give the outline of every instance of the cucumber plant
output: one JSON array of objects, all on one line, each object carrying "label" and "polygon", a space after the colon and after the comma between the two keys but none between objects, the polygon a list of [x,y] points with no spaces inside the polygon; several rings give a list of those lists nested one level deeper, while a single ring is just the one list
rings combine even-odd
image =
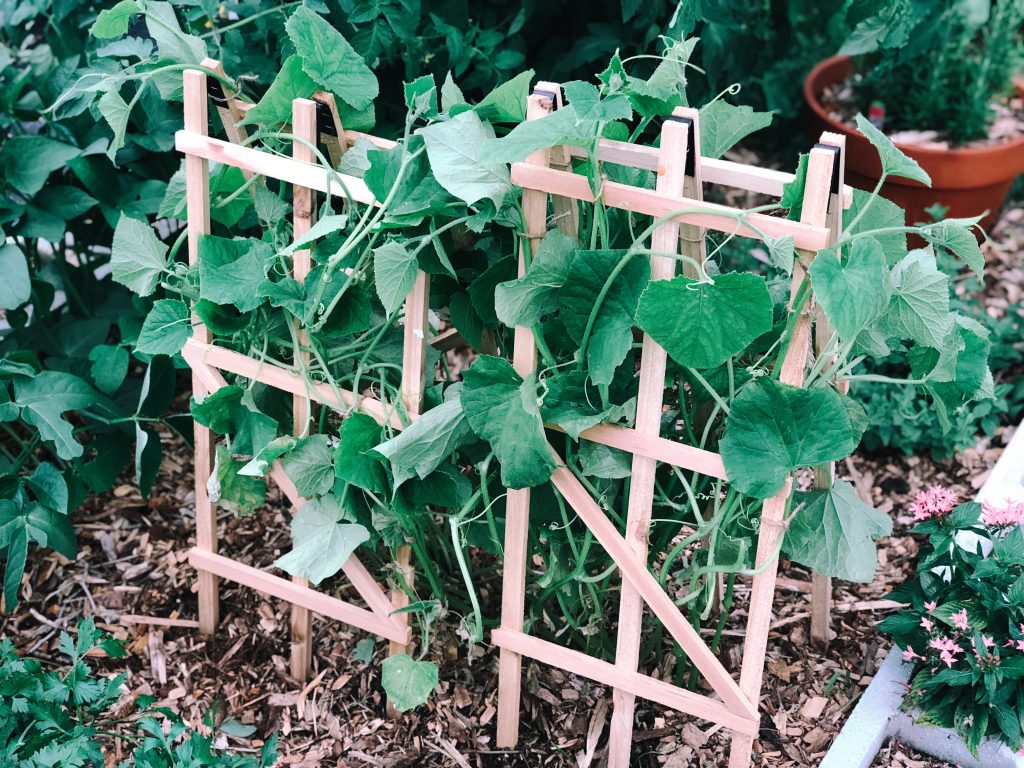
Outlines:
[{"label": "cucumber plant", "polygon": [[[737,576],[751,573],[761,504],[800,469],[845,458],[855,451],[868,419],[839,383],[885,378],[863,370],[865,360],[903,355],[914,377],[887,381],[926,388],[941,418],[992,392],[987,331],[950,307],[950,280],[935,258],[936,250],[948,251],[981,275],[985,263],[969,220],[905,227],[902,212],[877,193],[855,192],[846,225],[832,248],[806,264],[795,301],[787,301],[798,254],[791,239],[768,240],[769,265],[750,258],[724,271],[733,236],[713,239],[705,264],[685,259],[688,275],[652,284],[648,270],[649,238],[657,223],[602,206],[599,193],[606,177],[653,188],[653,172],[602,164],[594,151],[600,137],[636,141],[686,99],[687,62],[697,40],[665,40],[656,65],[644,78],[631,73],[638,59],[614,57],[594,82],[564,82],[567,105],[542,118],[523,122],[532,71],[512,78],[472,105],[452,78],[421,77],[404,85],[406,119],[394,148],[356,141],[334,169],[363,178],[380,206],[327,197],[315,226],[298,240],[291,234],[288,190],[256,179],[233,184],[229,169],[211,167],[214,208],[246,204],[234,221],[214,218],[213,232],[200,238],[195,267],[181,260],[182,236],[168,249],[142,218],[123,215],[117,224],[111,261],[114,278],[153,303],[138,335],[137,352],[175,356],[190,335],[190,304],[219,345],[294,372],[311,384],[374,396],[409,424],[401,432],[360,413],[319,408],[303,433],[293,436],[291,397],[244,378],[191,404],[193,417],[219,437],[211,495],[224,509],[248,515],[266,500],[265,472],[277,458],[308,502],[292,519],[293,548],[275,564],[318,585],[331,578],[357,547],[377,570],[387,572],[395,548],[410,544],[423,577],[411,605],[426,633],[442,609],[462,614],[466,636],[478,642],[489,621],[477,594],[468,545],[501,554],[505,489],[533,487],[530,541],[536,567],[526,610],[531,628],[600,655],[606,648],[615,567],[548,482],[555,465],[547,449],[546,423],[559,427],[558,454],[620,527],[630,476],[626,453],[578,440],[582,431],[600,422],[631,425],[637,398],[637,327],[665,346],[670,359],[662,437],[722,453],[729,483],[668,467],[658,471],[650,566],[697,623],[711,616],[714,579],[725,573],[728,593],[712,646],[719,646]],[[380,90],[375,76],[334,27],[304,6],[285,23],[296,52],[249,114],[251,142],[286,155],[294,138],[285,129],[292,99],[328,89],[354,111],[372,105]],[[838,578],[867,581],[875,574],[875,539],[891,531],[890,519],[858,499],[850,484],[838,479],[828,488],[795,494],[783,550],[792,559]],[[506,165],[555,144],[591,150],[572,162],[598,199],[581,207],[578,237],[547,233],[519,278],[516,261],[525,236],[521,206]],[[411,424],[401,404],[402,304],[420,269],[430,275],[433,330],[453,325],[478,353],[468,362],[431,353],[423,414]],[[812,293],[834,330],[800,390],[777,381],[798,314],[808,308]],[[730,104],[723,95],[702,107],[701,144],[715,157],[771,118]],[[438,678],[425,640],[416,659],[401,655],[385,661],[384,685],[403,709],[424,701]],[[925,173],[865,120],[859,127],[879,152],[883,173],[930,183]],[[515,325],[531,328],[542,360],[538,372],[521,378],[506,358]],[[802,158],[780,201],[751,210],[798,217],[806,166]],[[311,248],[314,267],[303,283],[291,278],[291,256],[297,248]],[[696,675],[681,656],[676,677],[696,685]],[[183,187],[178,184],[168,205],[180,212]],[[331,66],[327,51],[340,52],[344,67]],[[909,250],[909,233],[928,244]]]}]

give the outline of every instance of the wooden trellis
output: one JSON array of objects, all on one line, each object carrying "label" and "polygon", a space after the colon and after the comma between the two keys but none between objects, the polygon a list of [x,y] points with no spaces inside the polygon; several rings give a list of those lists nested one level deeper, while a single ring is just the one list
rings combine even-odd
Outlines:
[{"label": "wooden trellis", "polygon": [[[612,687],[614,708],[609,741],[609,768],[629,768],[635,697],[639,696],[731,729],[734,737],[730,762],[732,768],[748,766],[759,725],[758,705],[776,581],[776,565],[791,483],[763,505],[740,680],[734,680],[647,568],[647,541],[657,461],[727,480],[720,455],[660,438],[666,352],[645,334],[643,342],[635,429],[600,425],[582,433],[581,438],[628,451],[633,457],[625,536],[621,534],[572,472],[560,464],[552,477],[553,484],[619,567],[623,578],[615,664],[609,663],[526,634],[523,629],[530,490],[508,491],[501,627],[492,633],[492,642],[500,647],[497,746],[512,747],[517,743],[520,714],[521,659],[523,655]],[[602,139],[596,152],[602,161],[658,171],[655,191],[604,180],[600,194],[603,205],[663,219],[682,209],[696,211],[670,217],[652,235],[653,252],[680,253],[699,261],[704,258],[702,230],[714,230],[756,238],[790,236],[805,263],[835,240],[850,193],[842,182],[844,137],[827,133],[810,153],[800,222],[751,213],[741,222],[733,216],[740,211],[702,201],[703,181],[779,196],[792,175],[699,157],[699,115],[695,110],[679,109],[664,122],[659,149]],[[527,237],[520,255],[519,274],[524,276],[529,259],[526,248],[534,252],[548,229],[549,195],[558,225],[565,230],[566,212],[595,199],[587,178],[564,167],[564,152],[579,155],[581,150],[560,147],[536,152],[512,168],[512,182],[522,188]],[[637,672],[643,605],[647,605],[702,674],[716,697],[701,695]],[[781,363],[780,382],[801,387],[810,351],[813,308],[798,317],[791,345]],[[536,347],[530,328],[516,328],[513,367],[524,377],[536,370]],[[562,102],[559,86],[540,82],[528,100],[527,120],[541,118]],[[827,631],[828,581],[816,578],[816,633]],[[666,279],[675,276],[675,259],[652,255],[651,279]],[[793,294],[805,275],[799,263],[793,273]],[[828,329],[818,317],[819,349],[828,337]],[[818,483],[828,483],[831,467],[815,472]]]},{"label": "wooden trellis", "polygon": [[[559,465],[551,481],[620,568],[623,578],[615,664],[605,662],[523,633],[530,490],[508,492],[501,625],[491,636],[501,651],[499,669],[498,746],[513,747],[518,737],[522,655],[612,686],[615,706],[610,735],[610,768],[628,768],[635,697],[639,696],[728,728],[735,734],[730,766],[747,766],[759,722],[758,703],[775,587],[777,558],[790,486],[763,504],[743,661],[739,682],[725,669],[647,568],[647,539],[657,461],[726,480],[720,455],[659,437],[666,356],[659,344],[644,336],[636,424],[632,429],[601,423],[580,437],[634,454],[625,535],[621,534],[573,474]],[[720,184],[778,197],[793,175],[699,156],[699,113],[682,108],[665,121],[659,148],[602,140],[597,151],[602,161],[658,171],[657,189],[651,190],[605,181],[600,194],[604,205],[662,218],[685,207],[699,212],[672,216],[653,233],[652,251],[680,253],[701,262],[704,229],[755,237],[791,235],[804,263],[835,240],[850,193],[843,183],[843,137],[827,133],[810,154],[800,222],[750,213],[745,224],[734,219],[735,209],[702,201],[702,183]],[[318,191],[373,206],[377,203],[362,179],[336,173],[314,163],[311,147],[322,143],[333,164],[359,138],[388,149],[395,143],[343,128],[329,93],[294,101],[291,131],[306,142],[294,141],[292,159],[250,147],[238,122],[251,105],[233,98],[205,71],[191,70],[184,74],[185,129],[176,135],[176,148],[185,154],[190,264],[197,260],[199,238],[210,231],[209,161],[292,184],[295,237],[313,226]],[[344,622],[391,640],[391,653],[403,650],[410,640],[407,617],[392,612],[407,601],[402,589],[388,595],[353,554],[342,570],[366,604],[365,608],[316,591],[300,579],[289,580],[218,554],[216,514],[206,491],[213,463],[213,442],[208,429],[196,424],[196,495],[197,541],[188,558],[199,573],[200,629],[213,634],[218,624],[218,578],[229,579],[292,603],[292,672],[299,679],[309,674],[311,612]],[[428,339],[427,314],[428,276],[421,272],[406,302],[402,388],[405,420],[394,404],[309,381],[290,370],[215,346],[197,316],[183,355],[193,370],[193,392],[206,395],[225,385],[223,371],[292,393],[296,434],[301,433],[315,403],[344,412],[356,410],[400,430],[418,417],[424,384],[426,344],[447,350],[457,336],[454,331]],[[522,188],[527,237],[523,247],[535,249],[548,229],[549,198],[555,224],[566,233],[577,234],[578,201],[594,201],[588,180],[570,170],[578,148],[552,147],[512,167],[512,181]],[[642,614],[646,604],[701,672],[718,698],[695,693],[637,672]],[[780,382],[801,386],[814,334],[819,352],[829,336],[827,324],[812,301],[796,323],[792,342],[781,364]],[[539,83],[528,101],[527,120],[542,117],[561,103],[561,89],[553,83]],[[515,328],[514,367],[524,377],[536,368],[536,350],[530,328]],[[828,580],[816,575],[812,627],[819,638],[828,630]],[[296,509],[304,502],[278,461],[268,473]],[[208,96],[213,98],[230,141],[208,136]],[[675,274],[675,259],[652,255],[652,279],[669,279]],[[310,269],[309,251],[298,251],[293,258],[294,277],[301,282]],[[397,553],[397,566],[408,584],[413,578],[406,547]],[[831,466],[814,472],[818,485],[830,482]],[[803,278],[803,266],[794,266],[793,291]],[[223,74],[219,63],[207,60],[205,68]],[[529,257],[520,253],[520,275],[524,274]]]},{"label": "wooden trellis", "polygon": [[[247,146],[245,129],[237,124],[251,105],[227,95],[220,82],[200,69],[184,72],[184,129],[176,134],[176,148],[185,155],[188,245],[190,265],[197,261],[200,237],[210,232],[209,167],[211,161],[240,169],[247,178],[258,175],[293,185],[294,237],[309,231],[315,221],[317,192],[369,205],[378,205],[363,180],[331,171],[314,163],[312,147],[322,143],[333,162],[354,142],[363,138],[384,149],[395,146],[393,142],[343,128],[330,93],[293,101],[292,133],[295,137],[292,159]],[[218,579],[228,579],[292,604],[292,673],[297,679],[308,677],[311,655],[310,614],[314,613],[346,623],[390,640],[390,653],[404,652],[410,640],[407,614],[393,612],[408,603],[405,591],[397,588],[389,596],[354,554],[341,569],[365,603],[366,608],[312,589],[303,578],[288,579],[242,563],[218,552],[216,512],[206,489],[213,468],[214,446],[210,430],[195,424],[196,546],[189,551],[189,561],[198,571],[200,630],[209,635],[217,630],[219,610]],[[196,396],[207,395],[226,385],[222,371],[292,393],[295,434],[303,434],[315,403],[346,413],[356,410],[400,430],[419,415],[424,386],[426,345],[442,347],[452,344],[451,333],[429,338],[427,320],[428,276],[421,271],[405,304],[403,369],[401,389],[405,419],[394,404],[324,384],[312,384],[295,372],[212,344],[209,332],[193,314],[193,334],[181,352],[193,371],[193,390]],[[267,472],[296,510],[305,502],[279,462]],[[229,142],[208,136],[208,100],[212,100],[221,116]],[[311,266],[308,249],[293,253],[293,277],[302,283]],[[408,547],[399,547],[395,563],[406,584],[413,582]],[[203,67],[223,75],[219,62],[206,60]]]}]

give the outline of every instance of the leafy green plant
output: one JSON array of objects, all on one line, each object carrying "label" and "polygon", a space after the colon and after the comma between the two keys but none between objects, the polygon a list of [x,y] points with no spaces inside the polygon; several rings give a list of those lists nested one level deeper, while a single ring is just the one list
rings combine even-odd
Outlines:
[{"label": "leafy green plant", "polygon": [[[169,250],[135,217],[119,219],[111,258],[115,276],[154,303],[138,337],[143,348],[171,355],[187,340],[190,302],[219,345],[286,369],[333,391],[369,392],[408,424],[401,432],[360,413],[317,408],[295,438],[289,396],[241,378],[192,404],[193,417],[221,437],[210,496],[226,509],[245,514],[265,500],[264,472],[278,458],[307,502],[292,520],[293,547],[276,565],[318,584],[330,579],[356,547],[381,571],[398,545],[411,544],[430,596],[465,616],[467,635],[479,640],[485,622],[463,547],[472,543],[500,554],[505,489],[534,487],[530,547],[543,565],[532,584],[527,612],[532,631],[566,636],[550,615],[566,617],[569,641],[600,654],[615,569],[548,481],[554,468],[544,424],[559,426],[559,457],[620,527],[630,465],[624,453],[578,440],[581,431],[600,422],[632,424],[637,387],[634,326],[652,335],[671,355],[663,437],[722,453],[730,484],[678,470],[659,472],[650,564],[661,580],[687,585],[678,599],[698,622],[710,615],[715,574],[728,574],[728,610],[735,575],[751,571],[760,504],[799,469],[845,458],[856,448],[867,422],[863,409],[833,385],[857,380],[912,382],[926,389],[940,412],[954,413],[986,392],[988,332],[950,306],[949,276],[941,270],[934,251],[950,251],[980,274],[984,262],[967,220],[905,228],[900,210],[876,195],[858,192],[838,243],[809,263],[792,306],[787,295],[797,254],[791,240],[768,241],[772,267],[722,272],[718,254],[733,238],[723,237],[704,264],[680,256],[686,276],[650,284],[647,241],[656,225],[595,203],[581,206],[578,238],[554,229],[543,238],[522,278],[515,271],[524,220],[505,164],[559,143],[589,150],[574,165],[597,192],[606,176],[652,188],[653,173],[603,164],[594,151],[601,136],[637,140],[654,121],[687,102],[684,74],[696,40],[668,41],[648,77],[632,74],[633,60],[615,56],[595,82],[563,82],[568,104],[542,119],[522,122],[531,73],[515,77],[472,104],[450,76],[440,85],[428,75],[406,84],[403,129],[393,149],[358,141],[342,158],[338,171],[361,177],[381,206],[326,199],[311,233],[293,242],[284,190],[253,179],[254,210],[230,222],[214,217],[212,234],[201,238],[194,268],[179,260],[180,240]],[[253,142],[286,154],[292,137],[282,129],[291,97],[334,89],[350,109],[365,109],[381,90],[373,72],[350,53],[343,71],[325,67],[321,50],[349,51],[342,35],[313,11],[301,7],[284,24],[296,50],[250,115]],[[873,539],[888,532],[891,524],[838,480],[829,488],[796,494],[784,548],[791,558],[836,577],[870,581],[875,563]],[[442,357],[427,359],[438,380],[427,389],[421,417],[410,424],[401,404],[401,305],[419,269],[430,274],[434,330],[452,324],[481,354],[457,376]],[[835,331],[800,389],[778,383],[779,364],[813,292]],[[771,118],[717,99],[701,108],[701,144],[715,157]],[[420,658],[395,657],[385,670],[384,685],[403,707],[422,702],[437,679],[424,642]],[[522,378],[497,350],[509,350],[514,325],[531,328],[541,356],[539,371]],[[885,173],[929,182],[922,170],[863,120],[860,128],[879,151]],[[797,217],[804,183],[804,162],[780,203],[756,210]],[[902,356],[913,380],[862,372],[864,361]],[[291,253],[311,247],[315,267],[302,284],[291,278]],[[429,626],[438,604],[411,595],[416,614]],[[908,232],[926,239],[930,248],[907,251]],[[434,531],[438,515],[449,522],[451,545]],[[676,675],[696,683],[684,658]],[[213,169],[212,187],[218,190],[227,170]],[[456,590],[444,574],[462,575]],[[300,328],[310,343],[296,346]]]},{"label": "leafy green plant", "polygon": [[885,619],[879,626],[904,650],[904,659],[917,665],[905,703],[924,722],[955,728],[974,753],[985,737],[997,738],[1016,751],[1023,745],[1020,714],[1024,709],[1024,540],[1020,526],[1024,515],[1024,505],[1010,501],[981,505],[973,501],[955,506],[955,496],[938,487],[919,493],[911,509],[919,523],[912,531],[928,538],[919,555],[917,575],[891,592],[892,599],[908,604],[908,608]]},{"label": "leafy green plant", "polygon": [[[38,660],[21,657],[9,638],[0,639],[0,763],[31,768],[49,768],[53,766],[105,766],[103,743],[121,739],[131,748],[131,757],[120,764],[126,768],[193,768],[197,766],[222,766],[226,768],[270,768],[276,760],[276,735],[267,740],[259,756],[233,755],[213,749],[214,720],[209,716],[205,733],[190,729],[169,709],[154,706],[152,697],[140,697],[133,702],[124,685],[125,674],[101,678],[87,661],[89,653],[99,650],[112,659],[125,656],[120,643],[98,631],[92,618],[79,620],[75,637],[62,631],[59,650],[70,659],[63,669],[46,670]],[[224,732],[246,730],[245,726],[231,720],[220,724]]]},{"label": "leafy green plant", "polygon": [[1012,91],[1011,79],[1024,60],[1024,43],[1019,32],[1024,20],[1024,3],[1019,0],[996,0],[992,2],[958,2],[954,0],[914,1],[857,3],[857,14],[848,20],[855,25],[840,52],[861,57],[857,67],[864,77],[856,86],[864,105],[876,99],[886,104],[886,130],[936,130],[948,135],[955,145],[986,138],[995,113],[991,104]]}]

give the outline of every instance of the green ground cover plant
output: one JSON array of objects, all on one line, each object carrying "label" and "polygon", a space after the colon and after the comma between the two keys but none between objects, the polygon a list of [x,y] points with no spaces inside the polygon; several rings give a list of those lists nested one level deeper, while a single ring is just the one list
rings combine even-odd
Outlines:
[{"label": "green ground cover plant", "polygon": [[126,675],[102,676],[86,655],[97,651],[114,660],[126,654],[119,642],[97,630],[92,617],[79,620],[74,636],[62,631],[59,641],[60,652],[69,658],[59,669],[48,669],[37,659],[21,657],[10,638],[0,638],[0,764],[22,768],[88,768],[108,765],[103,748],[119,740],[131,756],[118,764],[120,768],[196,768],[200,766],[218,766],[224,768],[269,768],[276,760],[276,735],[268,739],[257,756],[235,755],[213,747],[216,732],[244,737],[252,734],[254,728],[230,719],[217,723],[212,709],[202,730],[189,729],[173,711],[156,705],[152,697],[141,696],[134,700],[124,684]]},{"label": "green ground cover plant", "polygon": [[[652,72],[633,75],[634,59],[615,56],[595,80],[562,83],[569,104],[540,120],[522,122],[532,72],[523,72],[474,102],[451,77],[421,76],[404,85],[405,119],[393,150],[357,142],[336,170],[361,177],[382,204],[379,208],[327,198],[312,231],[293,240],[288,190],[212,168],[213,232],[200,240],[197,266],[184,264],[181,235],[168,247],[144,218],[125,214],[116,223],[111,261],[114,277],[151,306],[136,338],[136,353],[175,356],[189,336],[189,303],[222,346],[299,373],[310,382],[371,394],[406,420],[400,399],[402,302],[420,268],[432,276],[430,303],[436,323],[453,324],[480,354],[459,374],[435,356],[423,415],[400,433],[358,413],[319,409],[295,438],[289,396],[245,379],[191,404],[194,418],[220,436],[210,497],[227,510],[246,515],[266,500],[265,470],[278,457],[301,494],[311,499],[292,520],[293,547],[276,565],[322,585],[357,547],[379,572],[387,572],[394,548],[410,543],[422,576],[410,607],[426,634],[441,609],[458,612],[469,640],[479,642],[487,622],[475,591],[469,545],[500,554],[505,489],[533,487],[530,547],[540,560],[527,597],[529,630],[602,655],[614,596],[615,568],[548,481],[555,464],[548,452],[544,423],[559,425],[558,455],[620,526],[630,474],[626,453],[578,440],[581,431],[600,422],[631,424],[636,400],[637,327],[661,342],[671,357],[662,437],[721,452],[730,483],[668,468],[658,473],[650,566],[697,624],[711,616],[713,577],[726,574],[728,598],[712,646],[718,648],[737,575],[750,573],[761,504],[797,470],[850,456],[868,423],[864,409],[835,385],[866,380],[924,389],[941,419],[992,393],[988,330],[950,305],[950,282],[935,253],[949,253],[980,275],[985,265],[970,221],[954,220],[907,228],[900,210],[875,194],[857,192],[838,242],[811,262],[792,306],[787,296],[796,259],[792,240],[767,241],[772,264],[749,263],[725,272],[716,245],[703,265],[676,255],[687,276],[650,284],[648,238],[658,223],[596,204],[582,205],[579,238],[552,231],[529,256],[527,274],[516,277],[524,217],[506,165],[545,147],[566,143],[592,151],[574,165],[598,193],[605,177],[653,188],[653,173],[600,163],[592,150],[601,136],[637,140],[676,106],[687,104],[686,65],[697,41],[665,39]],[[250,142],[287,154],[293,138],[284,127],[291,98],[327,88],[356,114],[377,100],[381,84],[339,31],[312,9],[292,10],[284,28],[295,49],[253,111]],[[839,479],[829,488],[795,494],[783,551],[792,559],[838,578],[870,581],[876,563],[874,541],[892,526]],[[778,383],[779,363],[812,293],[836,330],[801,390]],[[720,98],[702,106],[702,144],[715,157],[771,118]],[[403,709],[423,702],[438,679],[425,640],[417,658],[400,655],[385,661],[384,685]],[[861,117],[857,123],[881,155],[884,173],[929,182],[923,171]],[[521,378],[506,359],[515,325],[532,328],[541,357],[538,373]],[[802,197],[804,164],[779,202],[755,210],[796,217]],[[865,370],[865,362],[901,357],[910,374],[897,379]],[[291,278],[291,253],[312,247],[314,269],[302,284]],[[161,206],[180,216],[184,188],[172,180]],[[172,97],[184,67],[157,67]],[[694,670],[680,657],[676,680],[696,685]],[[324,50],[345,52],[343,68],[327,67]],[[907,250],[907,234],[923,237],[929,247]],[[183,31],[174,39],[186,50],[197,40]],[[129,31],[129,15],[104,34]],[[655,630],[646,652],[662,641]],[[310,357],[296,365],[297,349]],[[237,217],[223,216],[237,202]]]}]

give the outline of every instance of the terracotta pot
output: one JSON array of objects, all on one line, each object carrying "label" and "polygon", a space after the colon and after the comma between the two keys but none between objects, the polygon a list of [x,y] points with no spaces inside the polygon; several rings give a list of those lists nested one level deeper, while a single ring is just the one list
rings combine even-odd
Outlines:
[{"label": "terracotta pot", "polygon": [[[904,153],[917,161],[932,179],[933,185],[929,188],[910,180],[890,177],[883,187],[881,194],[905,209],[908,224],[932,220],[924,209],[937,202],[949,208],[947,218],[975,216],[990,211],[982,226],[987,226],[993,222],[1017,175],[1024,172],[1024,136],[1001,144],[974,148],[932,149],[896,144]],[[804,79],[803,92],[809,111],[809,130],[815,139],[825,130],[843,134],[847,137],[846,182],[865,191],[873,189],[879,178],[881,169],[877,153],[866,139],[849,126],[832,118],[819,101],[819,96],[827,87],[843,80],[854,71],[853,63],[848,56],[835,56],[819,63]]]}]

